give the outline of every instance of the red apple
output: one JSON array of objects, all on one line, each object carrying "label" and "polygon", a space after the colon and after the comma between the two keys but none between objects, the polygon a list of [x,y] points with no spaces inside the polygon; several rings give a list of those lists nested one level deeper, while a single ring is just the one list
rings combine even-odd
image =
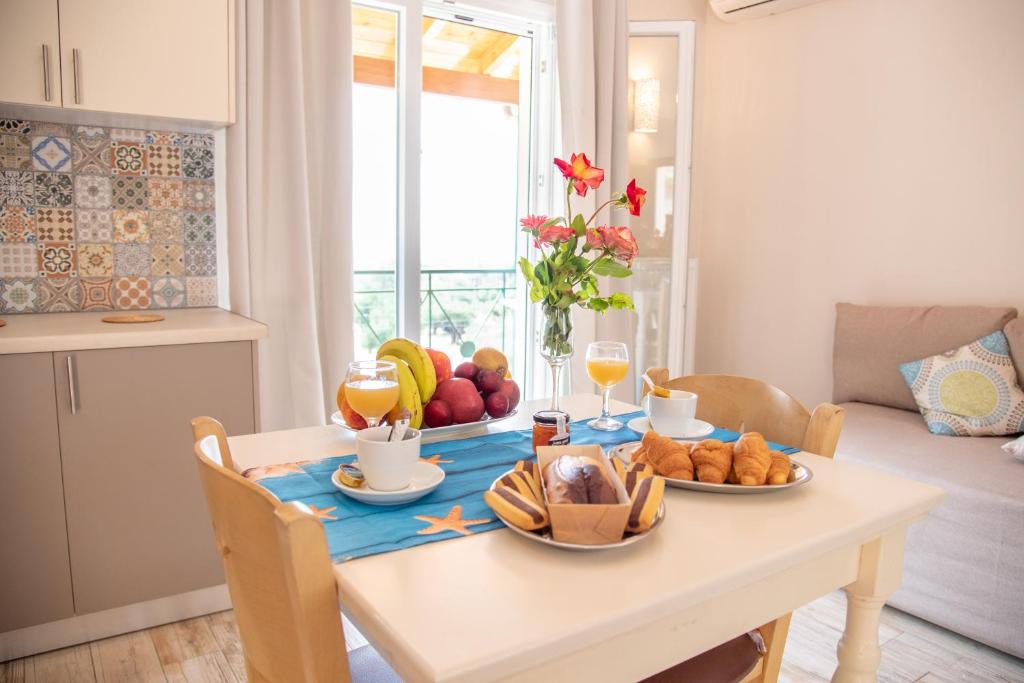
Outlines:
[{"label": "red apple", "polygon": [[482,370],[477,374],[476,383],[479,390],[483,393],[485,397],[497,391],[501,388],[503,380],[497,372],[489,370]]},{"label": "red apple", "polygon": [[503,417],[509,413],[509,400],[507,396],[501,393],[496,392],[489,395],[485,401],[486,412],[493,418],[498,418]]},{"label": "red apple", "polygon": [[505,395],[509,401],[509,412],[515,409],[520,400],[520,389],[514,380],[508,379],[504,379],[498,391],[498,393]]},{"label": "red apple", "polygon": [[451,362],[448,356],[443,352],[428,348],[424,349],[432,361],[434,368],[437,382],[439,383],[453,377]]},{"label": "red apple", "polygon": [[445,401],[434,398],[424,406],[423,422],[429,427],[442,427],[452,424],[452,411],[450,405]]},{"label": "red apple", "polygon": [[474,381],[480,369],[473,363],[468,361],[458,365],[454,372],[454,377],[463,378],[472,381]]},{"label": "red apple", "polygon": [[460,424],[478,421],[484,413],[484,403],[473,382],[465,378],[455,377],[438,384],[434,395],[434,399],[443,401],[450,406],[453,423]]}]

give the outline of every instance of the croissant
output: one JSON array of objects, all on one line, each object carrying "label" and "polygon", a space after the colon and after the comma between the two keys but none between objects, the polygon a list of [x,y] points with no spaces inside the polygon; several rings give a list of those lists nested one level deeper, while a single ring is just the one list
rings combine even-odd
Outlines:
[{"label": "croissant", "polygon": [[791,462],[789,456],[779,451],[771,451],[771,461],[767,475],[767,484],[774,485],[784,484],[788,482],[791,469]]},{"label": "croissant", "polygon": [[697,479],[702,482],[719,484],[724,483],[732,467],[733,451],[731,444],[726,444],[716,439],[707,439],[693,445],[690,452],[690,457],[696,471]]},{"label": "croissant", "polygon": [[771,451],[761,434],[754,432],[749,432],[742,435],[733,447],[733,482],[748,486],[756,486],[765,484],[771,460]]},{"label": "croissant", "polygon": [[689,453],[689,447],[662,436],[652,431],[648,431],[643,438],[644,456],[658,474],[675,479],[692,480],[694,468]]}]

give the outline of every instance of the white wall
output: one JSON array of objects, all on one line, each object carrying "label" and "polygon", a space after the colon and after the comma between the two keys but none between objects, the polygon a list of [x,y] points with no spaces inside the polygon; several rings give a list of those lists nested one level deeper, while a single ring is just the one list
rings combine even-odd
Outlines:
[{"label": "white wall", "polygon": [[749,22],[729,25],[705,16],[697,98],[702,118],[698,130],[691,245],[701,260],[696,371],[747,374],[775,383],[810,404],[830,399],[833,307],[838,300],[870,304],[979,304],[1024,306],[1024,3],[1020,0],[826,0],[820,4]]}]

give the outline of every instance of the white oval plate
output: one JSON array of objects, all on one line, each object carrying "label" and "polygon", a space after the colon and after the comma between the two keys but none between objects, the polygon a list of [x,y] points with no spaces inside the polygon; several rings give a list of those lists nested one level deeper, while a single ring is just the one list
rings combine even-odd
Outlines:
[{"label": "white oval plate", "polygon": [[[773,492],[790,489],[806,483],[812,479],[813,473],[808,467],[791,459],[791,469],[790,480],[785,484],[776,485],[746,486],[731,484],[717,484],[664,477],[667,486],[684,489],[715,493],[736,494],[757,494]],[[613,447],[608,451],[609,456],[617,458],[627,463],[631,462],[630,455],[642,444],[638,440]]]},{"label": "white oval plate", "polygon": [[[510,418],[518,414],[516,409],[501,418],[492,418],[486,415],[482,420],[470,423],[448,425],[443,427],[428,427],[424,425],[420,427],[423,438],[438,436],[453,436],[482,429],[493,423],[499,422]],[[339,411],[335,411],[330,418],[333,423],[353,432],[359,431],[352,428],[346,424]]]},{"label": "white oval plate", "polygon": [[359,488],[346,487],[339,479],[337,470],[332,475],[331,480],[335,487],[343,494],[360,502],[373,505],[386,506],[391,506],[403,504],[416,500],[428,494],[437,488],[445,480],[445,472],[438,466],[428,462],[418,461],[416,465],[411,484],[405,488],[395,491],[380,491],[372,489],[366,484]]},{"label": "white oval plate", "polygon": [[[702,439],[714,432],[714,426],[705,421],[694,419],[692,421],[690,431],[682,435],[668,434],[662,434],[672,439],[685,440],[693,440]],[[652,429],[648,416],[641,416],[631,420],[627,423],[627,427],[636,432],[642,435]]]},{"label": "white oval plate", "polygon": [[[665,515],[665,507],[663,501],[657,515],[651,527],[645,532],[634,534],[627,532],[621,541],[600,545],[578,544],[555,541],[552,537],[550,528],[534,531],[527,531],[516,526],[494,511],[497,518],[501,521],[512,531],[521,536],[542,544],[573,551],[587,552],[600,551],[628,546],[638,542],[650,536],[661,524]],[[501,476],[492,483],[490,489],[494,489]]]}]

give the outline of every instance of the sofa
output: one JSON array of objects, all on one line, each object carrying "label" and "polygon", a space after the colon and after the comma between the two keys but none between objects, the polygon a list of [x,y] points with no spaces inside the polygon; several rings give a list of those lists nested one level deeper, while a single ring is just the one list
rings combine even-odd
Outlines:
[{"label": "sofa", "polygon": [[947,494],[946,502],[908,532],[903,583],[887,603],[897,608],[1018,657],[1024,657],[1024,463],[999,448],[1014,437],[959,437],[930,434],[897,365],[960,347],[1000,328],[1006,333],[1020,384],[1024,387],[1024,319],[1018,319],[1016,309],[968,306],[946,307],[875,307],[837,304],[833,365],[833,401],[845,408],[845,422],[835,458],[864,465],[943,487]]}]

